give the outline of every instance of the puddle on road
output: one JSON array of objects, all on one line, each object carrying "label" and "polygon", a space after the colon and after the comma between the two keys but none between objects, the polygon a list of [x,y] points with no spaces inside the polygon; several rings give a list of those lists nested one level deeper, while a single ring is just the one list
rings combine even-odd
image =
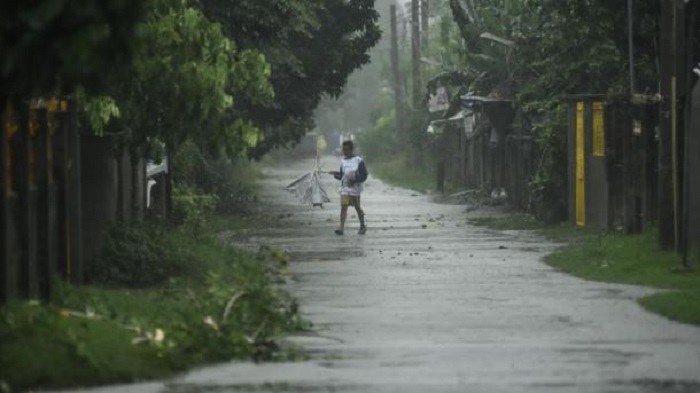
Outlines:
[{"label": "puddle on road", "polygon": [[700,382],[693,381],[673,380],[647,379],[637,379],[639,380],[627,381],[615,381],[616,385],[634,387],[636,392],[645,393],[695,393],[700,392]]},{"label": "puddle on road", "polygon": [[361,250],[354,249],[352,250],[339,250],[317,251],[303,251],[291,252],[289,253],[291,261],[295,263],[312,262],[337,261],[355,258],[361,258],[367,256],[366,252]]},{"label": "puddle on road", "polygon": [[235,392],[267,392],[272,393],[276,392],[297,393],[334,392],[365,391],[362,386],[356,385],[318,385],[304,384],[282,383],[264,383],[260,384],[233,384],[227,385],[205,384],[178,384],[168,386],[163,393],[212,393]]},{"label": "puddle on road", "polygon": [[639,380],[622,381],[618,380],[596,383],[556,382],[549,382],[531,384],[530,386],[540,392],[548,392],[595,391],[610,393],[626,393],[630,392],[639,393],[696,393],[700,392],[700,383],[689,381],[661,380],[648,379],[637,379]]},{"label": "puddle on road", "polygon": [[598,348],[565,348],[558,351],[570,357],[567,363],[579,363],[583,364],[592,363],[610,366],[626,366],[635,361],[652,355],[647,353],[635,352],[627,352],[614,349]]}]

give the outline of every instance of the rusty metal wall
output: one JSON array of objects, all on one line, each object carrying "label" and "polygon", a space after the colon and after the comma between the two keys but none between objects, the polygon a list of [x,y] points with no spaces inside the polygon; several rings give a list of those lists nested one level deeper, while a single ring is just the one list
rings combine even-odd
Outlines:
[{"label": "rusty metal wall", "polygon": [[134,166],[126,153],[119,159],[115,158],[115,145],[110,139],[79,134],[74,109],[67,100],[58,103],[32,101],[18,106],[20,110],[3,113],[3,120],[0,124],[0,173],[0,220],[0,302],[16,297],[33,298],[50,298],[52,276],[58,275],[73,283],[81,284],[90,270],[89,264],[98,253],[107,230],[120,217],[125,220],[142,217],[145,204],[145,161],[140,159]]},{"label": "rusty metal wall", "polygon": [[54,178],[56,170],[55,163],[63,152],[53,148],[60,136],[58,131],[64,118],[59,115],[68,109],[67,102],[51,100],[49,101],[16,102],[6,108],[0,126],[0,137],[2,141],[2,152],[0,156],[2,179],[0,186],[2,215],[0,225],[3,248],[0,252],[0,300],[7,300],[14,297],[37,298],[48,298],[51,293],[52,278],[57,272],[60,256],[60,243],[67,240],[59,213],[57,184]]}]

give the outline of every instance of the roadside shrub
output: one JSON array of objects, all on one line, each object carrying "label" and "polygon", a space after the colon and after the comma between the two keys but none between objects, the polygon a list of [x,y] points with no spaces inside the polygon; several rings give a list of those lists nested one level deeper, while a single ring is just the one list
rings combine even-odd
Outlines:
[{"label": "roadside shrub", "polygon": [[200,239],[205,232],[206,217],[213,212],[217,205],[218,197],[211,195],[202,193],[192,187],[185,185],[175,185],[173,195],[173,220],[175,224],[181,225],[183,230],[187,232],[196,239]]},{"label": "roadside shrub", "polygon": [[370,166],[370,172],[390,184],[423,192],[433,188],[434,182],[434,154],[432,136],[426,132],[428,121],[427,115],[420,111],[410,111],[405,118],[405,128],[399,136],[395,127],[395,113],[391,111],[382,115],[381,112],[375,113],[376,118],[373,127],[360,133],[358,137],[358,144],[362,151],[363,156]]},{"label": "roadside shrub", "polygon": [[548,121],[544,122],[536,131],[538,135],[538,143],[542,152],[538,169],[530,183],[531,199],[531,210],[536,218],[550,224],[560,222],[566,219],[568,203],[568,176],[566,128],[566,119],[563,107],[559,106],[550,113]]},{"label": "roadside shrub", "polygon": [[191,258],[185,237],[180,234],[177,230],[166,226],[147,223],[119,223],[112,228],[105,239],[100,255],[95,259],[92,274],[92,278],[95,283],[116,287],[140,288],[157,286],[163,284],[171,277],[182,276],[193,269],[190,263]]},{"label": "roadside shrub", "polygon": [[[75,286],[57,280],[52,302],[11,302],[0,308],[0,392],[72,387],[167,377],[192,366],[238,359],[251,359],[255,361],[300,359],[302,355],[296,346],[279,345],[278,339],[289,332],[306,330],[311,326],[299,315],[297,302],[274,283],[285,274],[283,268],[287,262],[284,251],[261,247],[258,255],[237,250],[212,236],[202,242],[191,242],[187,245],[192,257],[188,262],[198,270],[193,274],[169,280],[167,286],[135,290],[118,290],[96,286]],[[180,235],[171,235],[181,242],[188,240]]]},{"label": "roadside shrub", "polygon": [[369,161],[378,161],[393,153],[399,149],[396,145],[395,114],[392,112],[378,118],[372,128],[361,132],[358,136],[358,145],[362,151],[362,155]]},{"label": "roadside shrub", "polygon": [[201,194],[207,194],[216,197],[215,210],[224,213],[233,213],[241,211],[247,202],[253,198],[253,185],[258,174],[252,163],[243,158],[231,159],[223,154],[207,153],[202,152],[197,145],[189,141],[182,144],[176,155],[176,182],[189,188],[187,191],[191,193],[195,190]]},{"label": "roadside shrub", "polygon": [[247,203],[252,200],[255,180],[258,175],[252,163],[242,159],[235,161],[225,158],[218,159],[209,161],[204,164],[202,175],[198,181],[200,189],[217,197],[216,211],[223,213],[235,213],[244,210]]}]

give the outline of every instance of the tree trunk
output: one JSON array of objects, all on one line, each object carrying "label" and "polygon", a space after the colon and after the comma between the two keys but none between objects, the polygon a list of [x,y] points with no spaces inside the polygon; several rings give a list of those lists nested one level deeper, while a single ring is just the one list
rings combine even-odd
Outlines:
[{"label": "tree trunk", "polygon": [[166,149],[167,171],[165,178],[165,214],[164,218],[168,219],[172,216],[173,206],[172,201],[173,191],[174,155],[175,157],[174,149],[171,143],[166,143]]}]

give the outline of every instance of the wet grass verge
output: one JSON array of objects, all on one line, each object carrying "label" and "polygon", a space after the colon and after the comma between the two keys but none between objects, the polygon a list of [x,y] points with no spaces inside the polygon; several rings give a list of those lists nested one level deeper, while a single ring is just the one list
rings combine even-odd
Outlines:
[{"label": "wet grass verge", "polygon": [[583,237],[563,247],[545,258],[546,263],[564,272],[589,280],[646,286],[670,290],[643,298],[638,301],[643,307],[673,320],[700,326],[700,274],[696,271],[685,271],[679,268],[681,264],[680,256],[676,252],[663,251],[659,249],[655,230],[650,230],[642,234],[628,235],[617,233],[604,233]]},{"label": "wet grass verge", "polygon": [[[294,359],[301,355],[297,349],[280,346],[278,339],[291,332],[303,330],[306,325],[297,312],[297,305],[275,282],[284,272],[284,262],[275,257],[275,250],[263,249],[257,255],[239,251],[218,240],[213,229],[207,224],[196,237],[182,228],[172,228],[154,235],[147,229],[130,230],[160,238],[166,244],[178,247],[168,256],[186,262],[174,264],[178,269],[166,279],[132,286],[123,283],[110,285],[107,278],[98,286],[79,287],[57,282],[53,300],[47,304],[34,301],[14,302],[0,308],[0,391],[45,388],[59,388],[144,380],[169,376],[197,365],[240,359],[267,361]],[[145,254],[159,248],[150,245],[136,251]],[[139,271],[158,277],[157,272],[141,266]],[[149,261],[140,257],[139,262],[163,263],[154,256]],[[113,272],[106,277],[123,277]]]},{"label": "wet grass verge", "polygon": [[525,214],[517,213],[470,219],[472,224],[498,230],[533,230],[550,239],[565,244],[560,248],[543,259],[547,264],[561,271],[587,280],[646,286],[669,290],[640,299],[639,303],[648,310],[662,315],[670,319],[700,326],[700,273],[679,269],[681,262],[680,256],[674,252],[659,250],[656,230],[649,230],[642,234],[628,235],[616,232],[607,232],[577,229],[568,224],[553,226],[544,224]]},{"label": "wet grass verge", "polygon": [[506,213],[499,213],[485,216],[473,217],[468,220],[469,224],[490,229],[503,231],[508,230],[524,230],[535,231],[547,238],[554,241],[567,242],[593,235],[591,231],[576,229],[567,224],[555,224],[557,225],[546,224],[536,219],[532,215],[520,212],[510,212]]},{"label": "wet grass verge", "polygon": [[392,186],[408,189],[422,193],[435,189],[436,181],[434,171],[426,169],[409,169],[410,165],[405,157],[399,155],[378,160],[368,163],[368,168],[371,174],[386,183]]}]

